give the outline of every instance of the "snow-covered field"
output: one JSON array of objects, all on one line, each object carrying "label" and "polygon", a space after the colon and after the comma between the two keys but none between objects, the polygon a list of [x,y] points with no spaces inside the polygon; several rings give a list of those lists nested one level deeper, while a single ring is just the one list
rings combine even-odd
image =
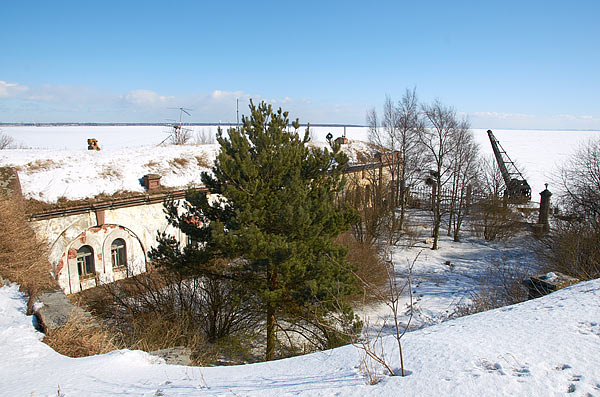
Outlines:
[{"label": "snow-covered field", "polygon": [[[4,132],[13,137],[21,146],[41,145],[41,149],[10,149],[0,151],[0,166],[18,166],[21,185],[26,197],[54,203],[61,197],[74,200],[92,197],[101,193],[112,194],[118,191],[145,192],[140,180],[145,174],[154,173],[162,175],[161,185],[173,188],[184,188],[201,185],[201,172],[209,170],[218,151],[218,144],[188,145],[158,145],[166,136],[167,127],[17,127],[9,128]],[[355,141],[344,147],[354,161],[356,151],[366,151],[366,145],[360,141]],[[87,137],[99,139],[100,151],[87,150]],[[204,130],[208,135],[210,127],[197,127],[195,133]],[[327,143],[315,143],[324,147]],[[64,146],[65,142],[70,143],[69,147]],[[209,132],[214,135],[216,128]]]},{"label": "snow-covered field", "polygon": [[[44,200],[52,201],[61,196],[69,198],[81,198],[82,190],[92,191],[95,195],[102,192],[111,193],[120,189],[142,191],[138,181],[145,173],[166,168],[168,161],[178,157],[200,155],[204,150],[212,157],[217,147],[196,146],[160,148],[156,146],[167,137],[168,127],[164,126],[47,126],[35,127],[31,126],[9,127],[1,127],[2,132],[14,138],[16,144],[33,149],[7,150],[0,152],[0,165],[23,165],[36,160],[52,159],[54,163],[49,165],[53,172],[47,175],[44,170],[38,170],[32,178],[20,177],[23,184],[32,187],[24,189],[33,197]],[[510,157],[520,165],[532,189],[532,199],[538,202],[538,195],[544,188],[544,183],[552,183],[552,172],[582,143],[593,137],[600,137],[600,131],[504,130],[494,130],[495,135]],[[193,161],[187,169],[166,175],[162,181],[165,186],[182,187],[199,182],[199,174],[203,169],[193,169]],[[323,142],[330,131],[335,137],[343,135],[344,127],[320,127],[311,127],[313,141]],[[485,129],[473,129],[474,134],[483,154],[493,155]],[[346,127],[346,135],[351,141],[367,141],[367,129],[363,127]],[[214,136],[218,126],[193,126],[193,137],[201,133]],[[87,138],[97,138],[102,149],[101,153],[88,153],[87,148]],[[98,174],[116,169],[123,178],[116,178],[116,174],[104,181],[99,181]],[[152,159],[161,165],[157,168],[146,166]],[[57,168],[65,169],[64,173],[57,172]],[[73,183],[79,183],[82,187],[74,187]],[[45,194],[41,198],[36,191]]]},{"label": "snow-covered field", "polygon": [[[204,368],[165,365],[162,361],[144,352],[123,350],[85,358],[70,358],[60,355],[41,342],[42,335],[33,328],[31,317],[25,315],[26,302],[16,285],[0,287],[0,394],[7,396],[97,396],[130,395],[143,396],[220,395],[243,396],[250,395],[273,396],[291,395],[386,396],[400,395],[415,396],[559,396],[573,390],[573,395],[588,396],[600,395],[600,372],[597,365],[600,352],[600,279],[576,285],[539,299],[450,321],[406,334],[403,340],[404,359],[408,377],[383,377],[377,385],[367,385],[360,369],[361,352],[352,346],[271,362],[240,366]],[[392,364],[396,369],[399,365],[393,338],[385,337],[384,344]]]},{"label": "snow-covered field", "polygon": [[[457,244],[443,234],[438,251],[431,251],[424,241],[431,231],[427,212],[414,211],[409,218],[417,237],[411,247],[399,246],[392,251],[395,269],[401,280],[415,256],[413,289],[415,316],[404,339],[405,361],[409,374],[406,378],[384,376],[378,385],[368,386],[360,369],[361,352],[352,346],[279,361],[235,367],[203,368],[165,365],[158,359],[140,351],[117,351],[105,355],[76,359],[60,356],[40,341],[42,336],[32,328],[32,318],[25,316],[25,302],[15,286],[0,288],[0,395],[57,395],[58,389],[65,395],[326,395],[529,395],[533,396],[562,395],[573,389],[575,395],[600,395],[600,372],[597,367],[600,350],[600,280],[584,283],[543,298],[488,312],[444,322],[460,304],[468,303],[493,263],[504,263],[526,271],[537,272],[534,240],[524,236],[498,243],[489,243],[469,236],[467,225],[463,241]],[[214,159],[218,145],[157,146],[166,136],[167,127],[155,126],[131,127],[1,127],[21,145],[35,149],[0,150],[0,165],[17,165],[26,196],[52,202],[62,196],[75,199],[122,190],[143,191],[138,179],[148,173],[161,173],[164,186],[183,187],[200,183],[200,173],[207,169],[198,159]],[[535,200],[558,163],[563,160],[581,143],[592,137],[600,137],[600,132],[494,130],[496,136],[512,158],[524,167]],[[382,304],[360,309],[359,315],[378,325],[391,315]],[[348,151],[365,150],[366,128],[352,127],[345,130],[351,141]],[[328,132],[340,137],[343,127],[314,127],[313,140],[322,141]],[[473,130],[484,153],[492,154],[485,130]],[[101,152],[87,151],[86,138],[97,138],[102,148]],[[392,338],[384,340],[394,367],[398,367]],[[215,133],[216,127],[195,127],[195,132]],[[404,325],[408,319],[405,311],[400,319]],[[405,310],[408,299],[405,295],[401,307]]]}]

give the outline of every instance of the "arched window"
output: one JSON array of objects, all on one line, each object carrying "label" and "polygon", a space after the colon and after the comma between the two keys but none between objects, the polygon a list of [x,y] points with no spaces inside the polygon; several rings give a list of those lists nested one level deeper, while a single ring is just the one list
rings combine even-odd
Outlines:
[{"label": "arched window", "polygon": [[78,250],[76,255],[78,271],[80,278],[91,274],[94,274],[95,270],[94,263],[94,253],[92,248],[88,245],[84,245]]},{"label": "arched window", "polygon": [[125,241],[120,238],[113,240],[111,247],[111,260],[113,268],[115,267],[126,266],[127,262],[126,247]]}]

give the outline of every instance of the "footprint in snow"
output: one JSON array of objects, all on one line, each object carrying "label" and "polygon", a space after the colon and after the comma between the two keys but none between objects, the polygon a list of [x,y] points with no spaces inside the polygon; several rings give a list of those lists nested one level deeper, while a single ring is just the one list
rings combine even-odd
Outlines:
[{"label": "footprint in snow", "polygon": [[586,335],[592,334],[595,335],[600,336],[600,327],[598,323],[596,322],[579,322],[578,324],[580,333]]},{"label": "footprint in snow", "polygon": [[532,374],[527,366],[523,366],[519,368],[513,368],[512,371],[512,375],[518,377],[529,376]]},{"label": "footprint in snow", "polygon": [[477,366],[478,366],[483,369],[489,373],[494,373],[500,375],[506,375],[506,374],[503,370],[502,365],[499,363],[493,363],[484,359],[479,359]]}]

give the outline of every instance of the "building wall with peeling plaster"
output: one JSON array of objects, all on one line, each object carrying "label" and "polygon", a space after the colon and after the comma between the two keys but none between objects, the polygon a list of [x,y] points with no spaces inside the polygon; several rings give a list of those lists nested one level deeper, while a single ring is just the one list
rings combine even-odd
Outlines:
[{"label": "building wall with peeling plaster", "polygon": [[[144,272],[148,267],[148,251],[157,245],[156,238],[158,233],[165,232],[172,235],[180,241],[185,241],[185,234],[169,225],[164,214],[162,202],[121,208],[103,210],[101,214],[91,210],[85,213],[32,221],[32,225],[39,236],[48,242],[50,249],[49,259],[53,267],[54,276],[65,293],[69,294]],[[80,277],[78,272],[76,254],[84,244],[92,247],[94,255],[94,267],[95,273],[93,277]],[[111,244],[117,238],[124,239],[126,247],[126,266],[113,269],[111,258]]]}]

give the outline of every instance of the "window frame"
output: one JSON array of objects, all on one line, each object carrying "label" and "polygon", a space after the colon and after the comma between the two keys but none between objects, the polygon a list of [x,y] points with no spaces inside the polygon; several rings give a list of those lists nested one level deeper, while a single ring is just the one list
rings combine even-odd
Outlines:
[{"label": "window frame", "polygon": [[[122,268],[127,266],[127,244],[125,240],[121,238],[117,238],[112,241],[110,248],[111,263],[112,269],[118,268]],[[119,244],[122,244],[117,246],[116,243]]]},{"label": "window frame", "polygon": [[89,278],[94,277],[96,273],[95,266],[94,249],[89,245],[82,245],[77,251],[76,258],[77,268],[78,274],[80,278]]}]

